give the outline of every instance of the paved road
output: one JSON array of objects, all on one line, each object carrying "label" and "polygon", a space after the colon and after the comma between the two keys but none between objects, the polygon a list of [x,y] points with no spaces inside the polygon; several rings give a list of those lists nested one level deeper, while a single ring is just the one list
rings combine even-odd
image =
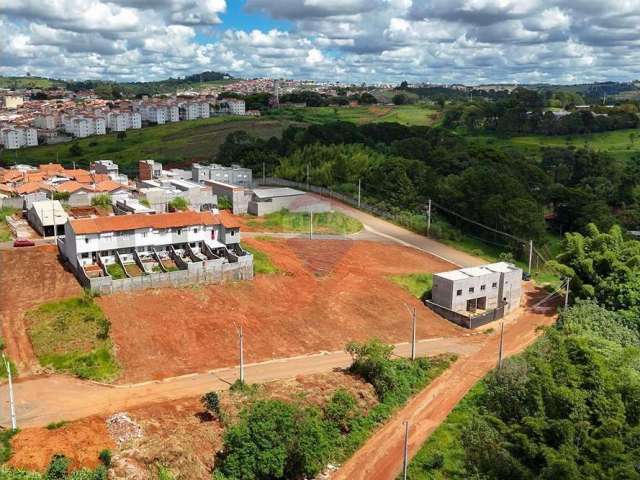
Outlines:
[{"label": "paved road", "polygon": [[[14,385],[19,427],[40,426],[62,420],[74,420],[97,414],[108,414],[147,404],[201,395],[208,391],[225,389],[238,378],[238,368],[226,368],[213,371],[130,385],[101,385],[62,375],[41,376],[18,380]],[[347,353],[339,351],[269,361],[245,366],[245,380],[251,383],[264,383],[309,374],[325,372],[349,366],[351,359]],[[418,355],[434,355],[451,352],[465,357],[480,349],[488,336],[482,334],[474,334],[462,337],[421,340],[418,344]],[[0,425],[9,425],[7,384],[0,385]],[[410,355],[410,346],[405,343],[396,345],[396,354],[406,356]]]},{"label": "paved road", "polygon": [[[379,237],[389,240],[424,251],[442,258],[455,265],[462,267],[467,267],[480,265],[488,263],[485,260],[460,251],[452,247],[415,233],[394,224],[390,222],[357,209],[331,198],[331,203],[334,209],[342,212],[358,220],[363,224],[366,231]],[[328,198],[314,194],[326,201]]]}]

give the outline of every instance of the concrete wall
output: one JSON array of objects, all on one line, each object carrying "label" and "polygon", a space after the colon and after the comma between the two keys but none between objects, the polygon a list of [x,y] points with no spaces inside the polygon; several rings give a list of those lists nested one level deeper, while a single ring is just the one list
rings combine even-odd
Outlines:
[{"label": "concrete wall", "polygon": [[109,294],[115,292],[140,290],[150,288],[177,287],[200,283],[218,283],[232,281],[249,280],[253,279],[253,262],[239,262],[222,264],[215,268],[215,264],[212,263],[210,268],[202,268],[201,264],[196,267],[165,273],[153,273],[137,277],[114,280],[110,277],[88,278],[81,274],[81,283],[86,287],[101,294]]}]

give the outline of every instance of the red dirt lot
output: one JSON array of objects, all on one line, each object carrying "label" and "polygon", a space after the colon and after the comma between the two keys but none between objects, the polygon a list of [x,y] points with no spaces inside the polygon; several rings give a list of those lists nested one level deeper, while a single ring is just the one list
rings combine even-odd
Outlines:
[{"label": "red dirt lot", "polygon": [[113,449],[115,445],[106,428],[104,417],[89,417],[52,430],[44,428],[26,428],[20,431],[11,441],[13,453],[8,463],[10,467],[43,472],[46,468],[54,454],[63,454],[71,460],[71,469],[77,469],[83,467],[94,468],[100,464],[98,457],[100,452],[105,449]]},{"label": "red dirt lot", "polygon": [[283,273],[270,275],[259,275],[252,281],[227,284],[115,294],[99,297],[98,302],[112,323],[112,336],[123,372],[119,382],[135,382],[235,365],[238,361],[238,341],[234,324],[243,323],[245,339],[245,361],[249,363],[321,351],[341,350],[348,341],[377,337],[388,342],[408,341],[410,334],[410,321],[403,302],[418,307],[418,338],[427,338],[462,335],[468,332],[433,314],[403,289],[387,279],[388,275],[417,272],[437,272],[453,268],[448,263],[410,248],[365,241],[336,240],[268,239],[253,238],[246,242],[264,252]]},{"label": "red dirt lot", "polygon": [[71,272],[66,271],[57,258],[57,249],[53,244],[27,248],[0,250],[0,320],[2,327],[2,335],[5,340],[9,357],[15,362],[21,374],[33,372],[38,366],[23,321],[26,310],[47,301],[75,296],[81,294],[81,287]]}]

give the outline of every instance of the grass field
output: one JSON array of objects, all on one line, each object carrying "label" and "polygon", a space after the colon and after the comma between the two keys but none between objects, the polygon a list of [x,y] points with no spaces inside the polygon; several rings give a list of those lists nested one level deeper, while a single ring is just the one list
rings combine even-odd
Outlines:
[{"label": "grass field", "polygon": [[16,210],[9,208],[3,207],[5,208],[0,208],[0,242],[4,242],[12,240],[12,235],[10,230],[6,222],[6,217],[12,215]]},{"label": "grass field", "polygon": [[253,255],[253,260],[254,270],[256,274],[269,274],[278,273],[279,269],[272,263],[268,255],[256,248],[243,244],[242,248],[247,251]]},{"label": "grass field", "polygon": [[399,285],[408,291],[414,296],[420,300],[430,293],[433,283],[433,275],[430,273],[412,273],[414,274],[394,275],[389,277],[392,281]]},{"label": "grass field", "polygon": [[[543,147],[567,147],[588,148],[600,151],[605,151],[617,158],[626,160],[640,154],[640,130],[629,129],[592,134],[561,136],[548,136],[536,135],[505,138],[487,135],[483,136],[473,136],[467,137],[482,144],[491,145],[505,149],[514,148],[523,152],[538,155]],[[631,133],[635,133],[636,138],[632,142]]]},{"label": "grass field", "polygon": [[113,380],[119,374],[119,367],[113,355],[112,343],[109,338],[110,324],[97,304],[88,296],[46,303],[26,313],[27,330],[36,355],[41,365],[49,366],[58,371],[72,373],[82,378],[104,381]]},{"label": "grass field", "polygon": [[[293,213],[286,210],[283,210],[266,215],[261,218],[254,218],[247,221],[247,225],[252,228],[267,232],[282,233],[308,233],[310,230],[310,215],[306,213]],[[328,234],[343,235],[356,233],[362,230],[363,226],[359,221],[345,215],[340,212],[327,212],[313,215],[313,234]]]},{"label": "grass field", "polygon": [[419,105],[385,106],[372,105],[374,106],[342,107],[310,107],[299,109],[283,109],[277,112],[270,113],[270,117],[285,118],[298,121],[319,124],[335,121],[345,121],[360,124],[375,122],[395,122],[407,125],[419,125],[426,126],[436,124],[439,118],[439,112],[428,107]]},{"label": "grass field", "polygon": [[0,88],[20,88],[18,89],[27,88],[47,88],[64,85],[62,82],[53,81],[49,79],[40,77],[8,77],[0,76]]},{"label": "grass field", "polygon": [[219,147],[224,141],[229,133],[243,129],[253,135],[264,138],[280,135],[285,128],[291,124],[289,120],[257,119],[250,117],[222,116],[212,118],[148,127],[138,130],[126,131],[126,138],[118,139],[115,134],[91,137],[74,141],[81,149],[81,155],[72,156],[69,151],[72,144],[46,145],[17,150],[10,153],[6,151],[0,156],[0,163],[9,164],[19,163],[36,164],[58,161],[69,166],[75,161],[78,167],[87,167],[91,161],[102,159],[111,159],[120,165],[122,172],[130,175],[137,174],[137,160],[150,158],[163,162],[166,167],[184,167],[195,161],[209,162],[215,160]]}]

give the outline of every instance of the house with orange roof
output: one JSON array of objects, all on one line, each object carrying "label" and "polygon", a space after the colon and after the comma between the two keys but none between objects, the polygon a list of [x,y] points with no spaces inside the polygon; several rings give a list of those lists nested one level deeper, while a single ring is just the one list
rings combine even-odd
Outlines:
[{"label": "house with orange roof", "polygon": [[[64,227],[65,235],[57,241],[60,252],[72,267],[83,286],[106,293],[116,290],[125,290],[151,287],[165,283],[171,285],[199,282],[218,282],[228,279],[240,280],[253,278],[253,257],[240,246],[240,224],[230,215],[220,215],[209,212],[182,211],[173,213],[116,215],[68,220]],[[115,273],[111,265],[119,265],[118,276],[124,271],[125,278],[114,278]]]}]

